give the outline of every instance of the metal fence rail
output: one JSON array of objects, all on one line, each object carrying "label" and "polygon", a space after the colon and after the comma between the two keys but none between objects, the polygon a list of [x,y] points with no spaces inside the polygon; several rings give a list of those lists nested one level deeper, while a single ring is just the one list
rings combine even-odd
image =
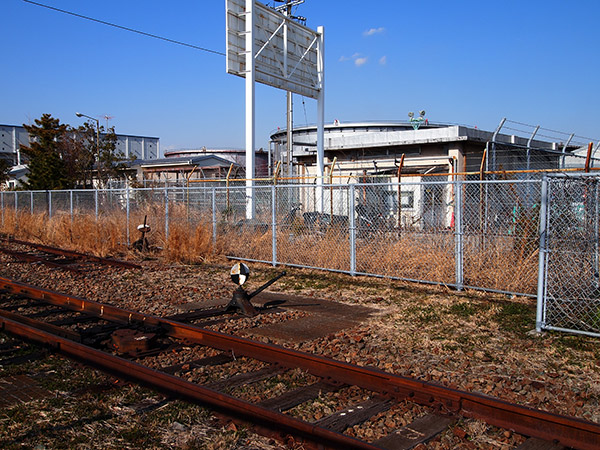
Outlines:
[{"label": "metal fence rail", "polygon": [[[87,220],[113,229],[114,240],[128,245],[139,236],[136,227],[147,217],[153,229],[151,237],[160,246],[169,245],[169,239],[176,235],[185,243],[201,230],[228,256],[245,260],[383,277],[535,297],[545,305],[544,318],[538,318],[538,328],[581,329],[587,333],[597,332],[600,325],[598,270],[598,177],[588,177],[581,181],[558,177],[548,180],[448,181],[447,177],[419,182],[381,183],[362,179],[363,183],[323,185],[305,184],[256,186],[251,191],[255,210],[252,219],[247,218],[247,187],[240,186],[183,187],[0,193],[3,229],[19,227],[26,215],[45,215],[51,220]],[[583,320],[585,327],[575,326]]]}]

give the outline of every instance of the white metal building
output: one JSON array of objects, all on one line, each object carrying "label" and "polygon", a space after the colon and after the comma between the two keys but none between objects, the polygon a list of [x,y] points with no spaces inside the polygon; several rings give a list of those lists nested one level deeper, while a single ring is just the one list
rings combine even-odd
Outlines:
[{"label": "white metal building", "polygon": [[[128,159],[133,156],[137,159],[152,160],[160,157],[160,145],[159,138],[142,136],[117,134],[117,138],[116,149],[122,152]],[[22,126],[6,125],[0,124],[0,157],[11,161],[13,165],[21,165],[20,145],[28,146],[30,141],[28,131]]]},{"label": "white metal building", "polygon": [[[524,153],[527,146],[538,151],[536,155],[538,163],[541,157],[539,150],[547,151],[547,169],[557,161],[553,153],[561,150],[560,143],[537,140],[528,141],[527,138],[481,130],[477,128],[457,125],[425,123],[415,130],[411,123],[390,121],[341,123],[337,121],[325,126],[324,150],[326,165],[337,159],[334,174],[358,176],[366,170],[369,175],[396,174],[400,158],[404,154],[403,174],[417,176],[428,173],[450,174],[460,172],[479,170],[483,152],[489,142],[522,148]],[[315,176],[317,126],[294,127],[292,134],[292,143],[291,164],[295,175]],[[287,166],[286,148],[287,144],[287,130],[281,129],[271,135],[271,149],[275,155],[274,159],[281,161]],[[512,160],[495,161],[496,167],[502,166],[505,170],[514,169],[518,161]]]}]

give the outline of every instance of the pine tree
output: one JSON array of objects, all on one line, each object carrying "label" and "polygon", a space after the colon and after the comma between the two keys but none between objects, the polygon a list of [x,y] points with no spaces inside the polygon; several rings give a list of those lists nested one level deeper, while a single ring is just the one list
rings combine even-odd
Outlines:
[{"label": "pine tree", "polygon": [[98,159],[96,165],[98,182],[99,180],[101,187],[105,187],[111,179],[125,178],[127,166],[125,162],[125,155],[116,149],[117,137],[115,133],[114,127],[109,128],[105,131],[101,126],[101,138],[98,153]]},{"label": "pine tree", "polygon": [[29,173],[27,181],[23,183],[25,188],[29,190],[45,190],[68,189],[73,187],[73,182],[68,175],[61,151],[61,145],[68,127],[64,124],[60,124],[60,120],[54,118],[49,114],[43,114],[41,118],[35,120],[35,125],[24,125],[30,136],[30,147],[20,145],[21,152],[27,157]]},{"label": "pine tree", "polygon": [[69,178],[73,181],[75,186],[79,188],[88,188],[93,186],[93,173],[97,149],[97,136],[95,127],[91,123],[87,122],[77,128],[69,128],[65,137],[61,143],[60,148],[61,153]]},{"label": "pine tree", "polygon": [[9,162],[6,159],[0,158],[0,183],[3,183],[7,181],[9,177],[8,174],[9,171],[11,166]]}]

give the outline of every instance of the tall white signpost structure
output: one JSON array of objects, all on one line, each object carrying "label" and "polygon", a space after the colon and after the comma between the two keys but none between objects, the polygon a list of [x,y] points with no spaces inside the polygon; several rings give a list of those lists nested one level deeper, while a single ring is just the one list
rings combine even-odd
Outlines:
[{"label": "tall white signpost structure", "polygon": [[226,0],[227,68],[228,73],[244,77],[246,82],[246,217],[251,220],[254,216],[254,197],[253,192],[255,169],[255,81],[317,100],[317,184],[322,187],[324,172],[324,30],[322,26],[315,31],[294,21],[289,17],[254,0]]}]

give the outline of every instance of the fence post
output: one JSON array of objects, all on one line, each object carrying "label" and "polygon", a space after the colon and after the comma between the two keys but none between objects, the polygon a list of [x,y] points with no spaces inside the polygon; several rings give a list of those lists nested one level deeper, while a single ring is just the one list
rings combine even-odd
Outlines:
[{"label": "fence post", "polygon": [[72,223],[74,219],[73,202],[73,190],[71,190],[69,191],[70,195],[70,209],[71,223]]},{"label": "fence post", "polygon": [[271,225],[272,231],[272,265],[275,266],[277,265],[277,247],[276,214],[276,188],[274,184],[271,187],[272,198],[271,217],[272,221]]},{"label": "fence post", "polygon": [[48,193],[48,205],[49,219],[52,218],[52,191],[49,190]]},{"label": "fence post", "polygon": [[15,228],[18,229],[18,193],[19,192],[15,191]]},{"label": "fence post", "polygon": [[462,196],[462,181],[457,180],[454,182],[455,196],[454,215],[455,237],[455,263],[456,287],[459,291],[463,290],[464,284],[464,254],[463,231],[462,208],[463,199]]},{"label": "fence post", "polygon": [[169,233],[169,204],[168,191],[168,187],[165,187],[165,242],[168,241]]},{"label": "fence post", "polygon": [[33,191],[30,191],[30,212],[32,216],[34,213],[34,196]]},{"label": "fence post", "polygon": [[536,332],[542,332],[545,298],[545,290],[546,270],[547,266],[546,262],[547,258],[547,222],[548,200],[548,179],[545,175],[542,180],[541,193],[541,200],[539,220],[539,259],[538,274],[537,297],[536,324]]},{"label": "fence post", "polygon": [[354,276],[356,273],[356,234],[355,211],[355,185],[351,184],[349,187],[350,188],[349,203],[349,222],[350,256],[350,275]]},{"label": "fence post", "polygon": [[594,270],[596,281],[596,289],[600,288],[600,281],[599,274],[600,270],[599,263],[599,253],[600,221],[599,203],[600,199],[599,191],[598,180],[597,180],[595,188],[595,200],[594,204],[595,208],[594,212],[594,234],[595,238],[594,247]]},{"label": "fence post", "polygon": [[4,213],[5,215],[4,206],[4,191],[0,192],[0,197],[2,213],[2,227],[4,227]]},{"label": "fence post", "polygon": [[[212,187],[212,229],[213,241],[213,245],[216,246],[217,240],[217,225],[216,204],[216,188]],[[202,189],[205,191],[206,187]]]},{"label": "fence post", "polygon": [[127,187],[126,190],[126,240],[128,247],[130,244],[130,196],[129,187]]},{"label": "fence post", "polygon": [[98,200],[98,189],[96,189],[95,192],[95,214],[96,222],[98,222],[98,215],[99,209]]}]

